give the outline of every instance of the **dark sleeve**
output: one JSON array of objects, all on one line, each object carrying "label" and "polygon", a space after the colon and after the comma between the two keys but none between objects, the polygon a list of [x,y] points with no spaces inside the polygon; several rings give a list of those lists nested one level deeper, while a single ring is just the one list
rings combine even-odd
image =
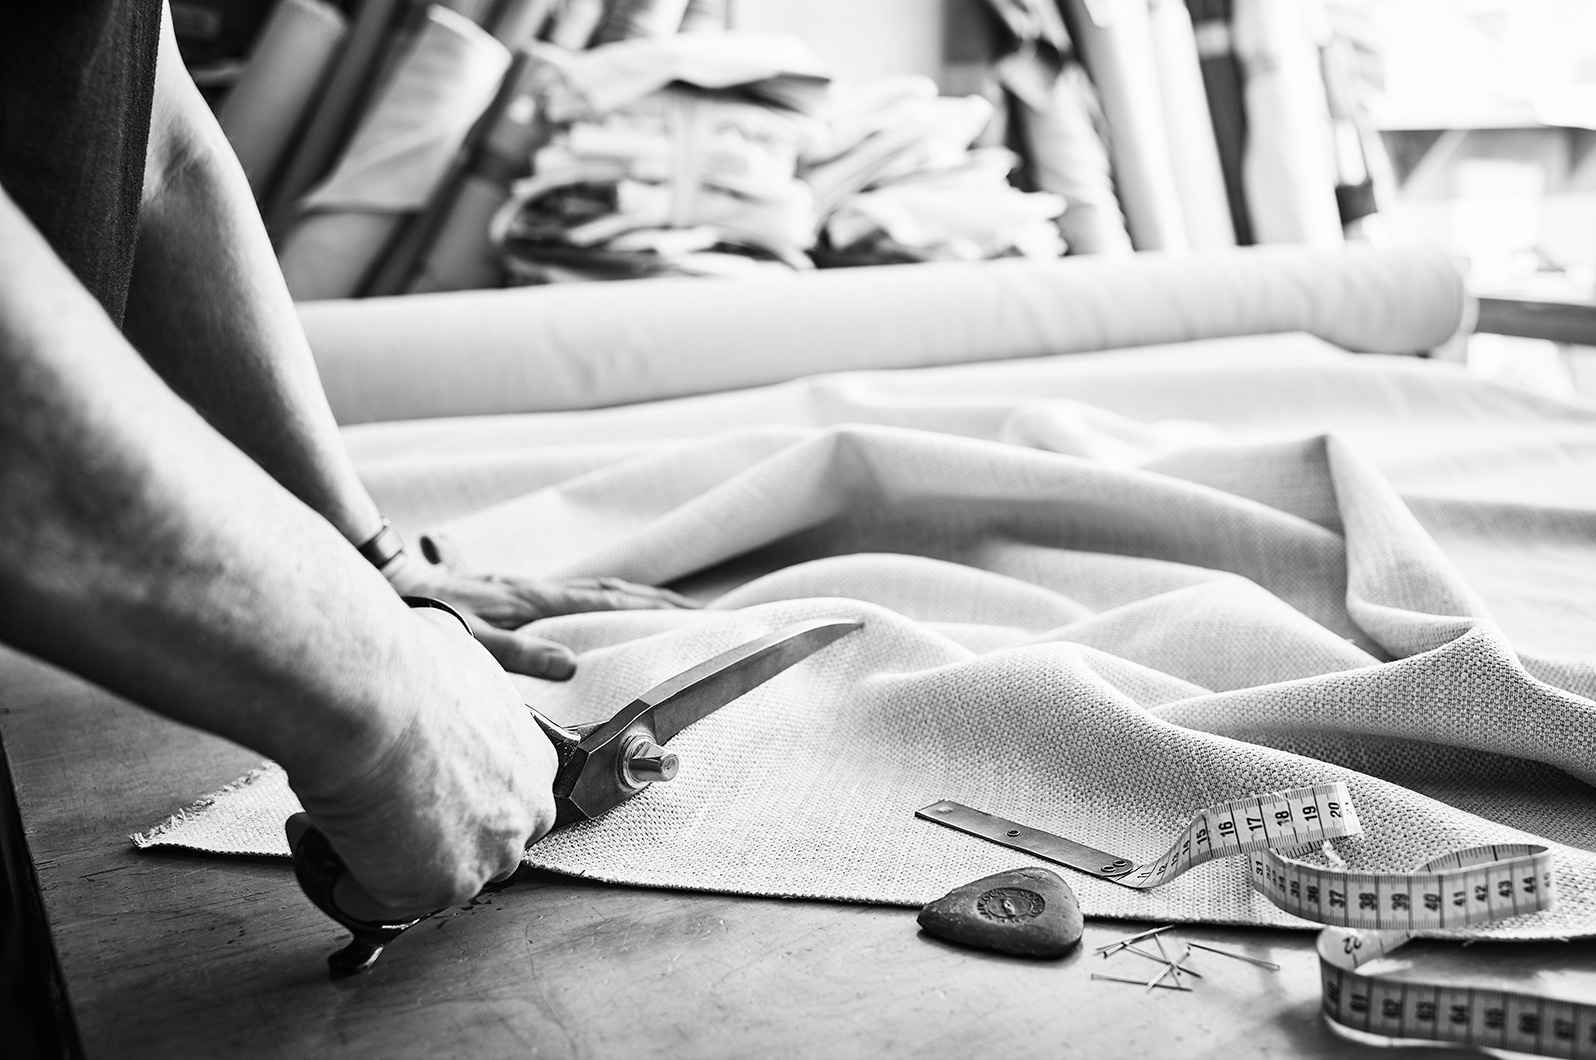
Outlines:
[{"label": "dark sleeve", "polygon": [[135,247],[161,22],[161,0],[46,0],[9,5],[0,37],[0,184],[119,326],[122,322]]}]

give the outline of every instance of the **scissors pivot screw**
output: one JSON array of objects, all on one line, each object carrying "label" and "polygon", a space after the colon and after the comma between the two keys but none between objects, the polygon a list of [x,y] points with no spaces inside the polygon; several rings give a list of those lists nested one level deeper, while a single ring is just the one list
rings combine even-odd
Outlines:
[{"label": "scissors pivot screw", "polygon": [[677,775],[679,764],[679,757],[648,738],[637,738],[630,742],[621,760],[621,770],[625,781],[634,786],[641,786],[648,783],[670,781]]}]

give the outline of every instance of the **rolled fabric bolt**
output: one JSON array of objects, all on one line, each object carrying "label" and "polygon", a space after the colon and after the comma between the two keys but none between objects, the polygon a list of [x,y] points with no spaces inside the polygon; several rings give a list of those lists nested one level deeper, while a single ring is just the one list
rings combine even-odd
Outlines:
[{"label": "rolled fabric bolt", "polygon": [[1236,244],[1214,127],[1208,105],[1192,21],[1183,0],[1151,0],[1150,21],[1170,155],[1187,235],[1193,250],[1222,249]]},{"label": "rolled fabric bolt", "polygon": [[275,241],[293,223],[295,202],[326,172],[349,131],[356,106],[369,87],[384,52],[384,44],[401,7],[401,0],[366,0],[361,5],[325,86],[318,92],[315,107],[263,205]]},{"label": "rolled fabric bolt", "polygon": [[1133,347],[1217,337],[1301,331],[1349,349],[1390,354],[1432,349],[1450,340],[1463,324],[1468,299],[1452,261],[1438,252],[1350,247],[1335,255],[1277,246],[1176,257],[1157,254],[879,267],[753,277],[729,285],[672,279],[483,291],[304,305],[299,310],[335,413],[341,422],[592,408],[774,383],[822,372],[874,368],[903,368]]},{"label": "rolled fabric bolt", "polygon": [[1077,32],[1077,46],[1099,94],[1108,125],[1114,132],[1109,146],[1116,186],[1136,250],[1186,251],[1189,245],[1169,147],[1146,0],[1067,0]]},{"label": "rolled fabric bolt", "polygon": [[382,94],[372,106],[331,177],[303,201],[304,215],[283,240],[278,256],[291,293],[300,300],[357,295],[376,262],[404,221],[425,207],[452,164],[471,127],[494,96],[511,58],[507,49],[467,18],[435,6]]},{"label": "rolled fabric bolt", "polygon": [[1033,50],[1008,56],[995,67],[995,74],[1014,97],[1010,113],[1021,129],[1035,188],[1062,196],[1068,206],[1057,222],[1071,254],[1129,254],[1134,251],[1116,193],[1106,146],[1092,120],[1091,111],[1097,106],[1095,91],[1080,64],[1069,61],[1056,74],[1043,57]]},{"label": "rolled fabric bolt", "polygon": [[318,96],[336,60],[349,28],[346,19],[338,10],[320,0],[282,0],[273,11],[254,48],[241,77],[217,111],[217,119],[245,173],[253,194],[264,200],[313,101]]},{"label": "rolled fabric bolt", "polygon": [[1202,73],[1203,85],[1216,142],[1229,210],[1238,244],[1249,245],[1253,242],[1244,186],[1243,165],[1246,136],[1246,119],[1240,66],[1234,53],[1231,26],[1231,0],[1186,0],[1194,25],[1195,41]]},{"label": "rolled fabric bolt", "polygon": [[1236,0],[1233,22],[1235,50],[1246,74],[1245,105],[1249,134],[1242,168],[1253,235],[1258,243],[1302,243],[1328,250],[1345,243],[1335,194],[1336,174],[1331,118],[1317,48],[1299,3],[1281,3],[1276,0]]}]

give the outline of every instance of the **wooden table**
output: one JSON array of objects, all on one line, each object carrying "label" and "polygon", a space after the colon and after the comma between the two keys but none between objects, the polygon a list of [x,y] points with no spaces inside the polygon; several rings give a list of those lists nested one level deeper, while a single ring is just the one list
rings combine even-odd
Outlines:
[{"label": "wooden table", "polygon": [[255,754],[160,719],[57,672],[0,650],[0,730],[65,1004],[60,1020],[68,1054],[99,1058],[172,1057],[920,1057],[1289,1057],[1389,1056],[1335,1038],[1320,1022],[1311,933],[1198,926],[1177,933],[1276,960],[1281,973],[1216,958],[1193,962],[1209,975],[1189,994],[1090,980],[1089,971],[1147,974],[1134,956],[1104,964],[1089,948],[1148,925],[1094,920],[1081,951],[1061,962],[1039,963],[959,950],[918,933],[913,910],[629,889],[523,871],[516,884],[411,931],[367,975],[332,983],[323,962],[342,934],[301,896],[286,862],[136,852],[126,838],[255,764]]}]

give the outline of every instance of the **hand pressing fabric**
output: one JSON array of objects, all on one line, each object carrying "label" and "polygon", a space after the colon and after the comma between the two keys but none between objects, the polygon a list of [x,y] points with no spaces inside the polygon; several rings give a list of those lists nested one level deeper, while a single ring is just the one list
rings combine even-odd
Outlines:
[{"label": "hand pressing fabric", "polygon": [[404,919],[470,900],[488,880],[508,877],[518,865],[525,847],[549,831],[556,816],[550,788],[557,765],[554,749],[528,713],[516,688],[452,617],[439,610],[419,609],[410,614],[407,646],[398,663],[407,673],[392,685],[408,694],[383,701],[393,719],[379,726],[383,737],[353,741],[351,750],[322,758],[290,772],[292,786],[308,813],[336,847],[355,877],[344,877],[334,898],[349,915],[368,920]]},{"label": "hand pressing fabric", "polygon": [[696,609],[700,603],[669,590],[604,576],[561,579],[538,579],[508,576],[464,574],[405,554],[382,571],[400,594],[440,598],[475,617],[474,634],[507,671],[552,680],[569,680],[576,671],[574,653],[557,643],[518,630],[541,618],[575,613],[616,610]]}]

